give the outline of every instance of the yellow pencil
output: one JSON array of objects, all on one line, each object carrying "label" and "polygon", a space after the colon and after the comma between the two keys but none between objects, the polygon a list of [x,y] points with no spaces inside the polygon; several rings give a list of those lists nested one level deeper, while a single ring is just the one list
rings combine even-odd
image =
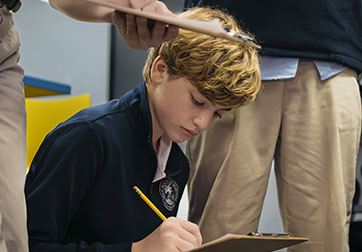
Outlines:
[{"label": "yellow pencil", "polygon": [[162,221],[166,220],[166,218],[156,207],[142,192],[137,186],[134,186],[133,188],[135,191],[144,201],[158,216],[162,219]]}]

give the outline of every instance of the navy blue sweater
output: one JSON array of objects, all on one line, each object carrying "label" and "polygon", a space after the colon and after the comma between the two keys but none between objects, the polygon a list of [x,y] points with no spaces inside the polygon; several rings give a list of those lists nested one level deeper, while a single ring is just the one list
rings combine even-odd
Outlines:
[{"label": "navy blue sweater", "polygon": [[151,117],[148,104],[145,85],[142,84],[119,99],[111,101],[106,104],[85,109],[57,127],[46,137],[34,159],[26,179],[25,191],[27,204],[30,252],[45,251],[72,251],[117,252],[130,251],[132,242],[140,240],[147,236],[161,224],[161,220],[142,200],[133,190],[133,186],[137,185],[161,211],[167,217],[176,215],[180,199],[189,174],[188,161],[177,144],[173,143],[166,169],[167,177],[157,182],[152,183],[157,167],[157,157],[153,149]]},{"label": "navy blue sweater", "polygon": [[269,56],[305,58],[329,61],[340,63],[353,69],[360,73],[362,70],[362,0],[356,0],[278,0],[274,1],[266,0],[184,0],[184,7],[201,6],[216,6],[219,8],[227,10],[237,18],[246,29],[253,33],[262,46],[262,53]]}]

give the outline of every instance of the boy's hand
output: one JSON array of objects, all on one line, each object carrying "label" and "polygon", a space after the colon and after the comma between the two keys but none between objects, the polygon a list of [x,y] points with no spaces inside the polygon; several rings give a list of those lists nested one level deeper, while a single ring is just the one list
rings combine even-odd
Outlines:
[{"label": "boy's hand", "polygon": [[[161,22],[155,22],[147,19],[143,17],[136,17],[132,15],[119,12],[115,11],[112,15],[112,21],[116,26],[121,35],[130,47],[134,49],[138,49],[145,50],[151,47],[157,47],[163,42],[171,39],[177,36],[178,32],[178,28],[171,25],[167,26]],[[150,12],[171,16],[175,16],[166,6],[163,2],[157,1],[148,4],[142,8],[143,11]]]},{"label": "boy's hand", "polygon": [[193,223],[172,217],[171,217],[166,220],[154,231],[144,239],[138,242],[133,243],[132,248],[132,252],[173,252],[186,251],[200,246],[202,242],[201,234],[197,225]]}]

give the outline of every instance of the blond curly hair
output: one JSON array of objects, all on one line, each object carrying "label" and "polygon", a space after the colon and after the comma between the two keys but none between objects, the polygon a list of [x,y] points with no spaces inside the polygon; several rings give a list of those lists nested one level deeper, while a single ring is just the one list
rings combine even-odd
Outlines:
[{"label": "blond curly hair", "polygon": [[[168,74],[173,78],[178,78],[185,77],[197,88],[200,93],[212,103],[231,108],[236,108],[254,101],[261,85],[260,74],[258,60],[258,52],[255,46],[251,46],[246,43],[236,42],[182,29],[179,29],[179,34],[172,40],[165,42],[157,48],[151,48],[143,70],[143,75],[147,84],[151,81],[150,76],[152,65],[155,59],[160,55],[165,61],[168,68]],[[252,35],[242,31],[233,17],[217,9],[205,8],[192,8],[180,14],[179,17],[208,21],[218,18],[221,24],[224,28],[233,29],[234,31],[252,36]]]}]

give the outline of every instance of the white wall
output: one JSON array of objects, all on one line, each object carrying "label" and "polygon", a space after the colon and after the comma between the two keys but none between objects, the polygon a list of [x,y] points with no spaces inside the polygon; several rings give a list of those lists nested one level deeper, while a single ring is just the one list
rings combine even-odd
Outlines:
[{"label": "white wall", "polygon": [[26,0],[22,2],[22,7],[19,12],[14,15],[15,22],[18,28],[21,41],[21,58],[20,63],[23,67],[26,75],[42,78],[71,85],[71,94],[75,95],[87,92],[91,94],[92,100],[92,104],[97,104],[105,102],[108,98],[110,38],[110,25],[106,24],[93,24],[76,21],[67,17],[51,8],[47,3],[36,0]]}]

